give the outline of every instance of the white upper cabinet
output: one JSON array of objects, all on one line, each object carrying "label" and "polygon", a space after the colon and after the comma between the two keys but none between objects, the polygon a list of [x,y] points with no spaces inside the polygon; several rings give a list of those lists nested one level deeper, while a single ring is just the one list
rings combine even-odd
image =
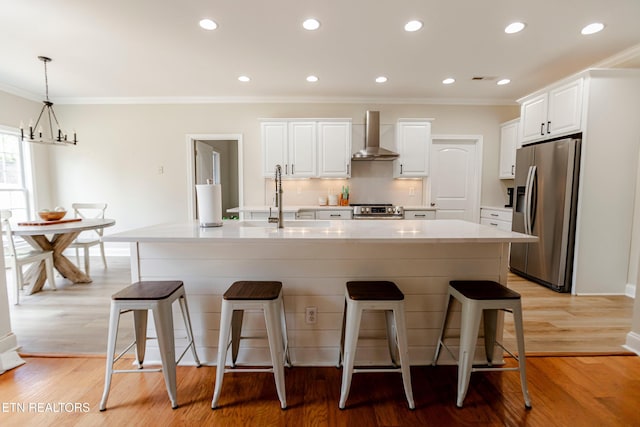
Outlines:
[{"label": "white upper cabinet", "polygon": [[400,119],[397,124],[396,141],[396,149],[399,154],[398,159],[394,160],[394,177],[398,178],[409,177],[426,177],[429,173],[429,156],[431,141],[431,124],[430,120],[414,119],[408,120],[404,119]]},{"label": "white upper cabinet", "polygon": [[521,104],[521,142],[526,143],[580,131],[581,127],[583,83],[583,78],[579,78],[572,81],[520,100]]},{"label": "white upper cabinet", "polygon": [[501,124],[500,131],[500,147],[499,170],[499,179],[514,179],[515,175],[515,165],[516,151],[519,146],[518,139],[519,119],[515,119]]},{"label": "white upper cabinet", "polygon": [[317,151],[316,142],[316,122],[290,122],[288,130],[288,161],[285,170],[288,177],[299,178],[313,177],[317,176],[317,164],[316,155]]},{"label": "white upper cabinet", "polygon": [[338,122],[324,122],[322,121],[318,123],[319,170],[318,175],[321,177],[327,177],[346,178],[350,177],[351,151],[351,135],[352,133],[350,121]]},{"label": "white upper cabinet", "polygon": [[276,165],[279,164],[283,167],[283,175],[285,172],[285,168],[288,158],[288,126],[287,122],[263,122],[261,125],[261,134],[263,154],[263,175],[266,177],[273,177]]},{"label": "white upper cabinet", "polygon": [[347,119],[318,120],[314,119],[288,119],[276,120],[264,119],[261,123],[261,134],[263,154],[263,176],[271,178],[274,174],[275,166],[279,163],[282,167],[283,178],[342,177],[349,177],[350,171],[351,145],[351,121]]}]

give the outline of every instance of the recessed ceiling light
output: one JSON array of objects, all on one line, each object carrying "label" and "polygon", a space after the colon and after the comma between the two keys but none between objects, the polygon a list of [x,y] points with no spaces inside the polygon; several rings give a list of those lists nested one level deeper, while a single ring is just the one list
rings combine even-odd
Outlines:
[{"label": "recessed ceiling light", "polygon": [[316,30],[320,27],[320,23],[317,19],[313,18],[309,18],[304,21],[302,25],[304,29],[311,31]]},{"label": "recessed ceiling light", "polygon": [[309,82],[313,83],[318,81],[319,80],[317,76],[311,75],[306,78],[307,82]]},{"label": "recessed ceiling light", "polygon": [[423,23],[421,21],[417,20],[413,20],[408,22],[407,22],[404,27],[405,31],[410,32],[414,32],[419,30],[423,27]]},{"label": "recessed ceiling light", "polygon": [[452,84],[456,81],[455,80],[454,78],[447,78],[443,80],[442,83],[446,85]]},{"label": "recessed ceiling light", "polygon": [[238,79],[240,82],[249,82],[251,80],[250,77],[243,75],[241,76],[239,76]]},{"label": "recessed ceiling light", "polygon": [[199,23],[200,27],[206,30],[214,30],[218,27],[217,23],[210,19],[202,19]]},{"label": "recessed ceiling light", "polygon": [[581,34],[586,35],[597,33],[603,30],[604,28],[604,24],[600,23],[591,23],[583,28],[581,31]]},{"label": "recessed ceiling light", "polygon": [[376,83],[384,83],[388,81],[388,78],[384,76],[380,76],[375,79]]},{"label": "recessed ceiling light", "polygon": [[505,78],[503,79],[499,79],[501,80],[497,81],[497,85],[505,85],[510,83],[511,82],[510,79]]},{"label": "recessed ceiling light", "polygon": [[521,31],[525,28],[526,24],[521,22],[515,22],[510,24],[505,28],[504,32],[508,34],[512,34],[517,33]]}]

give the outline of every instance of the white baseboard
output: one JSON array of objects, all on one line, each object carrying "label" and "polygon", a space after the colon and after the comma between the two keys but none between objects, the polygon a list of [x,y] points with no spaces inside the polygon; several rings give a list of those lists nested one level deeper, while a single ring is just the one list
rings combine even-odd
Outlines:
[{"label": "white baseboard", "polygon": [[4,353],[9,351],[14,350],[17,348],[17,339],[14,333],[10,332],[4,336],[0,338],[0,353]]},{"label": "white baseboard", "polygon": [[14,368],[26,363],[19,355],[17,351],[13,350],[8,352],[0,353],[0,375],[7,371]]},{"label": "white baseboard", "polygon": [[25,363],[25,361],[21,359],[17,352],[17,338],[12,332],[0,338],[0,374],[1,374],[8,370],[12,369]]},{"label": "white baseboard", "polygon": [[629,332],[627,335],[626,344],[622,346],[630,351],[634,352],[635,353],[640,356],[640,334],[635,332]]},{"label": "white baseboard", "polygon": [[625,291],[625,295],[632,298],[635,298],[636,294],[636,285],[634,284],[627,284],[626,287]]}]

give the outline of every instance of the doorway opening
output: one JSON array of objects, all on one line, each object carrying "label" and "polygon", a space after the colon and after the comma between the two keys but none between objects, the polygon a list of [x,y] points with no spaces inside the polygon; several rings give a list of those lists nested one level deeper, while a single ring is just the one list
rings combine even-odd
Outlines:
[{"label": "doorway opening", "polygon": [[193,134],[187,135],[188,183],[188,215],[190,219],[197,219],[197,199],[195,193],[195,184],[206,184],[208,179],[220,184],[222,189],[222,218],[229,218],[238,217],[237,213],[227,213],[228,209],[242,207],[243,203],[243,185],[242,134]]}]

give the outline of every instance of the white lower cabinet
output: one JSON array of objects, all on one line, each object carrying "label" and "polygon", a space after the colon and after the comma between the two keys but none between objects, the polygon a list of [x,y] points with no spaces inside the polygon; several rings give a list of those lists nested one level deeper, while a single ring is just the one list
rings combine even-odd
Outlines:
[{"label": "white lower cabinet", "polygon": [[352,216],[352,212],[349,210],[317,210],[316,213],[316,219],[321,220],[349,220]]},{"label": "white lower cabinet", "polygon": [[404,219],[409,220],[436,220],[436,210],[404,210]]},{"label": "white lower cabinet", "polygon": [[[269,212],[261,211],[253,211],[248,214],[250,220],[267,220],[269,217]],[[292,220],[296,219],[295,212],[283,212],[283,216],[285,220]],[[277,217],[277,208],[272,208],[272,215]]]},{"label": "white lower cabinet", "polygon": [[310,210],[301,210],[296,213],[296,219],[303,220],[315,220],[316,218],[316,211]]},{"label": "white lower cabinet", "polygon": [[508,231],[512,231],[512,212],[510,209],[498,208],[486,208],[482,207],[480,213],[480,223],[486,225],[492,226],[502,230]]}]

